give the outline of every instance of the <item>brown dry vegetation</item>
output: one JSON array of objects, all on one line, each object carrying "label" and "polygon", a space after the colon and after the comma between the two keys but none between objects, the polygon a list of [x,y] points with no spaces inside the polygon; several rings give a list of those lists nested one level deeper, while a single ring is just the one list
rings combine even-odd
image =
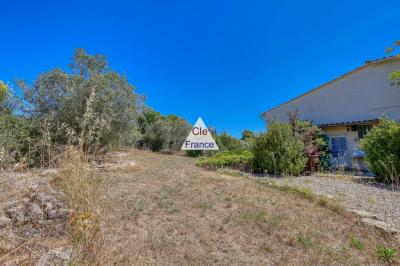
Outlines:
[{"label": "brown dry vegetation", "polygon": [[124,154],[115,154],[110,158],[115,164],[107,164],[101,168],[94,168],[90,176],[90,190],[89,201],[79,199],[73,202],[86,220],[94,222],[83,222],[78,232],[87,225],[97,235],[85,242],[80,238],[76,239],[74,252],[77,262],[89,264],[124,264],[194,265],[199,264],[316,265],[376,265],[388,263],[378,257],[377,250],[378,246],[390,246],[400,250],[400,244],[392,237],[370,226],[364,225],[358,217],[332,207],[323,200],[316,200],[307,193],[299,193],[289,190],[284,190],[243,177],[237,177],[201,169],[195,166],[195,159],[144,152],[131,152]]}]

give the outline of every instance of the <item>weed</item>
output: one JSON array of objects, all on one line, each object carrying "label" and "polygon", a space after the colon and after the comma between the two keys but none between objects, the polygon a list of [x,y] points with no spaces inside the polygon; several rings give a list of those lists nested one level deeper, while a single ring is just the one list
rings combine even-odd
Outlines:
[{"label": "weed", "polygon": [[396,253],[396,249],[391,247],[379,246],[377,250],[378,256],[382,259],[391,262],[395,260]]},{"label": "weed", "polygon": [[240,177],[244,175],[243,172],[236,170],[224,168],[219,168],[221,169],[217,169],[217,172],[221,174],[224,174],[236,177]]},{"label": "weed", "polygon": [[148,206],[148,202],[144,199],[140,199],[135,205],[134,210],[135,208],[135,211],[139,212],[143,212],[147,207]]},{"label": "weed", "polygon": [[173,202],[168,199],[162,199],[159,204],[159,206],[162,210],[163,208],[167,214],[173,214],[178,212],[179,210],[175,207],[174,206]]},{"label": "weed", "polygon": [[212,209],[212,207],[211,203],[207,202],[199,202],[197,205],[197,207],[203,210]]},{"label": "weed", "polygon": [[232,199],[228,196],[226,196],[225,198],[224,196],[224,201],[227,202],[231,202]]},{"label": "weed", "polygon": [[261,211],[255,210],[248,210],[243,214],[243,218],[248,221],[257,222],[266,223],[267,221],[267,216],[265,212],[266,211],[259,210]]},{"label": "weed", "polygon": [[362,242],[354,236],[352,236],[350,240],[351,245],[359,251],[360,251],[364,250],[364,246]]},{"label": "weed", "polygon": [[371,196],[369,196],[367,200],[368,203],[372,205],[376,203],[376,198]]},{"label": "weed", "polygon": [[303,246],[305,247],[309,247],[313,245],[313,242],[310,236],[309,235],[305,235],[305,234],[300,233],[298,234],[297,234],[296,238],[298,242],[299,243]]}]

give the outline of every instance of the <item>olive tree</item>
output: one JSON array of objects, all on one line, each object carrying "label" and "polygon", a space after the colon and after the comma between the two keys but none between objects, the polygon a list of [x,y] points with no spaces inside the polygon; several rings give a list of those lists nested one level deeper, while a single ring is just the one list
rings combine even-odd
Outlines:
[{"label": "olive tree", "polygon": [[37,125],[39,131],[47,125],[50,141],[60,144],[71,144],[78,145],[83,152],[93,152],[113,146],[119,145],[128,140],[136,133],[137,102],[138,98],[134,91],[134,86],[130,84],[125,76],[112,70],[103,55],[90,55],[82,48],[76,49],[68,71],[56,68],[42,74],[35,80],[32,86],[28,86],[24,81],[17,81],[24,94],[24,98],[27,103],[26,115]]}]

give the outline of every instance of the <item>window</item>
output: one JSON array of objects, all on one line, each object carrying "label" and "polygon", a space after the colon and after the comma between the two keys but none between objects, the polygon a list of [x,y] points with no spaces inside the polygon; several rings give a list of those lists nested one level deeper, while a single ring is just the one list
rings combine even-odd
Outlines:
[{"label": "window", "polygon": [[358,138],[360,139],[364,137],[364,135],[373,127],[370,125],[358,125],[357,130],[358,128]]},{"label": "window", "polygon": [[340,136],[336,136],[338,137],[331,137],[331,150],[333,157],[336,157],[343,156],[346,154],[347,150],[347,141],[346,137]]}]

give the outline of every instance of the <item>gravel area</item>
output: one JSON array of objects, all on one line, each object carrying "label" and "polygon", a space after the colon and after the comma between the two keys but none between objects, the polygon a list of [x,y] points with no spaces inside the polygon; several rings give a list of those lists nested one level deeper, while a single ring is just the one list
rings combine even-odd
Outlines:
[{"label": "gravel area", "polygon": [[379,225],[379,223],[388,229],[400,232],[400,189],[395,189],[387,187],[371,182],[365,181],[369,179],[357,178],[339,178],[332,176],[301,176],[303,177],[285,178],[266,178],[272,180],[279,185],[286,185],[307,188],[311,189],[314,193],[341,201],[347,209],[356,212],[365,218],[365,221]]}]

